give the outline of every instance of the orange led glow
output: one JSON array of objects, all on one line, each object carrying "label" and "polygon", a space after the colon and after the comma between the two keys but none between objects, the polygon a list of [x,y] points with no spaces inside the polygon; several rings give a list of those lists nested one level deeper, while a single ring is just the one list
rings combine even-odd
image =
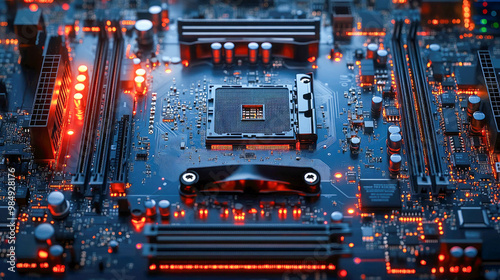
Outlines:
[{"label": "orange led glow", "polygon": [[444,261],[445,257],[445,255],[441,254],[438,256],[439,261]]},{"label": "orange led glow", "polygon": [[182,65],[183,63],[184,67],[188,67],[189,65],[189,61],[185,60],[183,62],[182,60]]},{"label": "orange led glow", "polygon": [[138,250],[142,249],[142,243],[137,243],[136,245],[136,249],[138,249]]},{"label": "orange led glow", "polygon": [[38,253],[39,258],[44,259],[48,258],[48,252],[44,250],[40,250]]},{"label": "orange led glow", "polygon": [[74,135],[74,131],[72,130],[68,130],[67,133],[67,135],[71,135],[69,136]]},{"label": "orange led glow", "polygon": [[52,269],[54,273],[64,273],[65,271],[65,265],[58,264],[56,265],[52,268]]},{"label": "orange led glow", "polygon": [[167,74],[172,72],[173,71],[169,68],[168,67],[165,71],[166,74],[167,72]]},{"label": "orange led glow", "polygon": [[87,77],[85,75],[81,74],[77,76],[76,80],[80,83],[82,83],[86,81]]},{"label": "orange led glow", "polygon": [[343,175],[341,174],[343,173],[338,172],[336,173],[335,173],[334,177],[337,179],[341,179]]},{"label": "orange led glow", "polygon": [[355,210],[351,208],[350,209],[349,208],[347,212],[349,213],[347,214],[354,214]]},{"label": "orange led glow", "polygon": [[287,145],[246,145],[246,149],[249,150],[289,150],[291,146]]},{"label": "orange led glow", "polygon": [[38,5],[33,3],[34,4],[30,4],[29,6],[29,10],[32,12],[34,12],[38,11]]},{"label": "orange led glow", "polygon": [[85,89],[85,85],[82,83],[77,83],[75,86],[75,90],[80,92],[84,90]]},{"label": "orange led glow", "polygon": [[68,3],[64,3],[62,6],[62,9],[65,11],[69,10],[70,6]]},{"label": "orange led glow", "polygon": [[137,69],[135,73],[136,73],[137,76],[144,76],[146,74],[146,70],[142,68],[138,68],[140,69]]},{"label": "orange led glow", "polygon": [[83,94],[78,92],[74,94],[74,98],[75,100],[79,100],[83,99]]},{"label": "orange led glow", "polygon": [[232,150],[233,148],[233,146],[231,145],[211,145],[211,150]]},{"label": "orange led glow", "polygon": [[85,65],[81,65],[78,67],[78,71],[81,73],[85,73],[84,72],[88,71],[88,67]]}]

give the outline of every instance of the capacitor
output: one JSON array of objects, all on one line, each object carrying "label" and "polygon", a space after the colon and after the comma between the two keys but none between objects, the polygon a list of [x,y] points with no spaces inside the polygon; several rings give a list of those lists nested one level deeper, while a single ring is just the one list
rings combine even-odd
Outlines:
[{"label": "capacitor", "polygon": [[169,218],[170,214],[170,202],[167,200],[161,200],[158,202],[158,206],[159,212],[162,218]]},{"label": "capacitor", "polygon": [[389,171],[392,176],[396,176],[399,174],[401,166],[402,158],[400,154],[392,154],[389,159]]},{"label": "capacitor", "polygon": [[389,136],[393,133],[401,133],[401,130],[399,126],[396,125],[392,125],[388,127],[387,132],[387,142],[389,138]]},{"label": "capacitor", "polygon": [[162,12],[162,22],[165,23],[165,27],[168,27],[169,19],[169,12],[168,5],[167,3],[163,3],[161,4]]},{"label": "capacitor", "polygon": [[150,15],[151,20],[152,24],[153,22],[154,32],[157,32],[161,30],[162,24],[162,10],[161,6],[157,5],[152,5],[154,6],[150,6],[148,10]]},{"label": "capacitor", "polygon": [[391,134],[390,134],[388,139],[387,141],[388,149],[388,153],[391,154],[395,154],[400,152],[402,144],[402,139],[401,134],[397,133],[393,133]]},{"label": "capacitor", "polygon": [[331,221],[335,223],[338,223],[342,221],[343,219],[343,215],[342,213],[338,211],[335,211],[331,213]]},{"label": "capacitor", "polygon": [[361,139],[359,137],[355,136],[351,138],[350,143],[350,150],[353,151],[358,151],[360,147]]},{"label": "capacitor", "polygon": [[450,255],[455,258],[461,258],[463,256],[464,252],[463,248],[462,248],[459,246],[452,246],[454,247],[450,248]]},{"label": "capacitor", "polygon": [[232,64],[234,59],[234,49],[235,47],[233,43],[231,42],[227,42],[224,44],[224,48],[225,60],[226,64]]},{"label": "capacitor", "polygon": [[369,59],[374,59],[377,51],[379,47],[378,46],[376,43],[369,43],[367,47],[367,51],[366,58]]},{"label": "capacitor", "polygon": [[171,63],[171,57],[167,56],[162,56],[162,58],[161,58],[164,65],[167,66]]},{"label": "capacitor", "polygon": [[259,46],[258,44],[254,42],[250,42],[248,45],[248,58],[250,63],[253,64],[257,63],[258,53]]},{"label": "capacitor", "polygon": [[216,42],[211,44],[212,56],[212,60],[214,64],[220,64],[222,59],[222,45],[219,43]]},{"label": "capacitor", "polygon": [[54,245],[50,246],[49,250],[49,254],[53,261],[57,262],[61,262],[63,257],[64,249],[61,245],[55,244],[57,245]]},{"label": "capacitor", "polygon": [[145,208],[146,214],[148,217],[152,217],[156,215],[157,210],[156,209],[156,204],[155,200],[151,199],[144,202],[144,206]]},{"label": "capacitor", "polygon": [[35,239],[39,242],[44,244],[51,245],[54,243],[55,231],[54,226],[48,223],[42,223],[36,227],[34,233]]},{"label": "capacitor", "polygon": [[371,110],[372,116],[377,117],[380,115],[382,107],[383,101],[382,97],[378,96],[374,96],[372,97],[371,106]]},{"label": "capacitor", "polygon": [[474,112],[478,111],[480,107],[481,101],[480,97],[476,95],[470,95],[467,100],[467,113],[470,118],[472,116]]},{"label": "capacitor", "polygon": [[382,50],[378,50],[376,54],[376,61],[379,66],[385,66],[387,63],[388,54],[387,50],[386,50],[380,49]]},{"label": "capacitor", "polygon": [[116,253],[118,251],[119,243],[115,240],[111,240],[109,243],[108,252],[111,253]]},{"label": "capacitor", "polygon": [[66,200],[63,193],[58,191],[54,191],[49,194],[47,199],[48,203],[48,207],[52,215],[55,219],[61,219],[65,217],[69,214],[69,210],[70,206],[69,201]]},{"label": "capacitor", "polygon": [[139,208],[135,208],[130,211],[132,219],[136,221],[140,221],[143,218],[144,214],[143,210]]},{"label": "capacitor", "polygon": [[434,51],[432,52],[436,52],[440,51],[440,45],[436,44],[432,44],[430,45],[429,46],[429,50]]},{"label": "capacitor", "polygon": [[135,28],[137,33],[137,41],[139,46],[144,48],[147,47],[152,47],[154,40],[153,35],[154,33],[153,28],[153,24],[150,20],[142,19],[138,20],[135,24]]},{"label": "capacitor", "polygon": [[477,111],[473,113],[473,114],[471,122],[471,132],[478,134],[480,134],[484,126],[486,117],[485,114],[479,111]]},{"label": "capacitor", "polygon": [[141,68],[141,59],[136,57],[137,58],[135,58],[132,60],[134,68],[134,71],[140,68]]},{"label": "capacitor", "polygon": [[477,248],[473,247],[474,246],[469,246],[465,248],[464,251],[465,256],[469,258],[475,258],[477,256],[478,252]]},{"label": "capacitor", "polygon": [[272,50],[272,44],[268,42],[265,42],[261,44],[262,54],[262,61],[264,64],[268,64],[271,62]]},{"label": "capacitor", "polygon": [[146,84],[144,76],[137,76],[134,78],[136,93],[139,94],[144,94],[145,92],[146,87],[145,83]]}]

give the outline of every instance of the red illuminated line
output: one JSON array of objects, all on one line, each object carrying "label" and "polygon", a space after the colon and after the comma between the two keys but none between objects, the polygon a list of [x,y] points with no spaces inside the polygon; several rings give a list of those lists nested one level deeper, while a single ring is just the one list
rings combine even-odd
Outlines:
[{"label": "red illuminated line", "polygon": [[336,269],[335,265],[331,264],[327,265],[307,265],[285,264],[163,264],[157,265],[152,263],[149,267],[150,271],[161,270],[196,270],[200,271],[215,270],[237,270],[241,271],[248,270],[264,270],[268,271],[285,270],[334,270]]}]

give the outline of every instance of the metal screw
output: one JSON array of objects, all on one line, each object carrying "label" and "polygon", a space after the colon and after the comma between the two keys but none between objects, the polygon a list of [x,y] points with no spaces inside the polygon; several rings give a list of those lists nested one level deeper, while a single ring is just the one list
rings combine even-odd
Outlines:
[{"label": "metal screw", "polygon": [[311,184],[315,182],[316,181],[318,177],[316,173],[310,172],[309,172],[304,175],[304,179],[307,183],[311,183]]},{"label": "metal screw", "polygon": [[196,179],[196,174],[189,172],[186,173],[182,175],[182,179],[187,183],[191,183],[195,181]]}]

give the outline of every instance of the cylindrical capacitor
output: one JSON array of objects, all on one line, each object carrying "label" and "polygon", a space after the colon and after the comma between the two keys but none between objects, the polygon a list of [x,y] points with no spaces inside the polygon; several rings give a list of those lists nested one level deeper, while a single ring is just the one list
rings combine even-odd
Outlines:
[{"label": "cylindrical capacitor", "polygon": [[382,101],[383,101],[382,97],[378,96],[373,96],[372,99],[371,106],[371,110],[372,116],[376,117],[380,116],[381,111],[382,107]]},{"label": "cylindrical capacitor", "polygon": [[222,59],[222,45],[219,43],[216,42],[211,44],[212,58],[213,63],[216,64],[220,64]]},{"label": "cylindrical capacitor", "polygon": [[170,202],[167,200],[162,200],[158,202],[158,207],[160,214],[162,218],[169,218],[170,214]]},{"label": "cylindrical capacitor", "polygon": [[145,92],[146,84],[144,76],[137,76],[134,78],[136,93],[139,94],[144,94]]},{"label": "cylindrical capacitor", "polygon": [[464,249],[464,253],[467,258],[475,258],[477,256],[478,252],[477,248],[476,248],[472,246],[469,246]]},{"label": "cylindrical capacitor", "polygon": [[258,44],[254,42],[250,42],[248,45],[248,58],[250,63],[253,64],[257,63],[258,53],[259,46]]},{"label": "cylindrical capacitor", "polygon": [[390,133],[388,140],[387,139],[388,149],[388,153],[391,154],[395,154],[400,152],[402,144],[402,139],[401,134],[397,133],[392,133],[391,135]]},{"label": "cylindrical capacitor", "polygon": [[55,234],[55,230],[53,226],[51,224],[47,223],[42,223],[36,227],[34,233],[35,239],[39,242],[44,244],[51,245],[54,243]]},{"label": "cylindrical capacitor", "polygon": [[109,242],[109,246],[108,251],[110,253],[116,253],[118,250],[119,245],[118,241],[114,240],[112,240]]},{"label": "cylindrical capacitor", "polygon": [[392,125],[388,127],[387,132],[387,141],[389,140],[389,136],[394,133],[398,133],[397,134],[401,133],[401,130],[399,126],[395,125]]},{"label": "cylindrical capacitor", "polygon": [[154,31],[157,32],[161,30],[162,28],[162,10],[161,6],[157,5],[153,5],[148,9],[150,16],[152,24],[153,22]]},{"label": "cylindrical capacitor", "polygon": [[226,64],[232,64],[234,59],[234,49],[235,47],[233,43],[231,42],[227,42],[224,44],[225,60]]},{"label": "cylindrical capacitor", "polygon": [[388,54],[387,50],[386,50],[380,49],[382,50],[378,50],[376,54],[376,61],[379,66],[385,66],[387,63]]},{"label": "cylindrical capacitor", "polygon": [[375,58],[375,55],[377,51],[379,48],[377,44],[375,43],[369,43],[367,47],[367,52],[366,57],[367,59],[371,59]]},{"label": "cylindrical capacitor", "polygon": [[402,158],[400,154],[392,154],[389,159],[389,171],[392,176],[396,176],[399,174],[401,166]]},{"label": "cylindrical capacitor", "polygon": [[261,44],[262,54],[262,61],[264,64],[268,64],[271,62],[272,50],[272,44],[268,42],[265,42]]},{"label": "cylindrical capacitor", "polygon": [[152,217],[156,215],[157,210],[156,209],[156,204],[155,200],[151,199],[144,202],[144,206],[145,208],[146,214],[148,217]]},{"label": "cylindrical capacitor", "polygon": [[165,23],[166,27],[169,23],[169,12],[168,5],[167,3],[163,3],[161,4],[162,12],[162,19],[163,23]]},{"label": "cylindrical capacitor", "polygon": [[52,260],[56,262],[61,262],[63,257],[64,249],[61,245],[51,245],[49,249],[49,254]]},{"label": "cylindrical capacitor", "polygon": [[356,136],[355,136],[351,138],[350,143],[350,150],[353,151],[358,151],[360,147],[361,140],[362,139]]},{"label": "cylindrical capacitor", "polygon": [[455,258],[461,258],[463,256],[464,252],[463,248],[459,246],[452,246],[454,247],[450,248],[450,255]]},{"label": "cylindrical capacitor", "polygon": [[467,106],[467,113],[470,118],[473,114],[475,112],[479,110],[481,101],[480,97],[476,95],[472,95],[468,97]]},{"label": "cylindrical capacitor", "polygon": [[486,116],[485,115],[485,114],[479,111],[477,111],[473,113],[473,114],[471,122],[471,132],[478,134],[481,133],[482,130],[485,123]]},{"label": "cylindrical capacitor", "polygon": [[440,50],[440,46],[437,44],[432,44],[430,45],[429,46],[429,50],[433,51],[434,52],[438,52]]},{"label": "cylindrical capacitor", "polygon": [[153,28],[153,24],[150,20],[142,19],[138,20],[135,24],[135,28],[137,33],[137,41],[140,47],[151,47],[154,41],[153,35],[154,33]]},{"label": "cylindrical capacitor", "polygon": [[66,200],[63,193],[58,191],[54,191],[49,194],[47,199],[48,203],[48,207],[52,215],[55,219],[58,219],[66,217],[69,213],[69,205],[70,207],[69,201]]},{"label": "cylindrical capacitor", "polygon": [[343,215],[342,213],[338,211],[335,211],[331,213],[331,221],[335,223],[338,223],[342,221],[343,219]]}]

